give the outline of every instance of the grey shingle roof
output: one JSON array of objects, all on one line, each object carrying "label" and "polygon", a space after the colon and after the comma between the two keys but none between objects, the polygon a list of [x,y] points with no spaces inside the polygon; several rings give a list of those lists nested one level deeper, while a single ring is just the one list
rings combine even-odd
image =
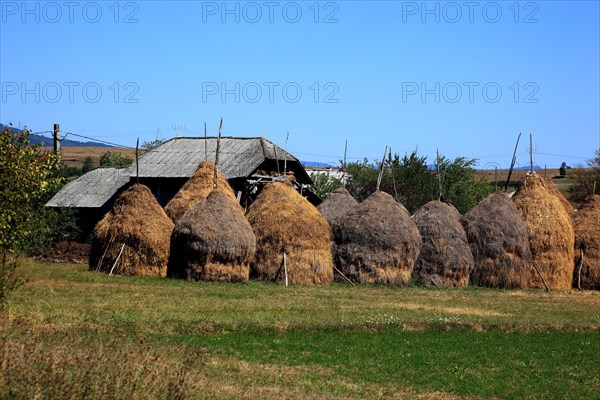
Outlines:
[{"label": "grey shingle roof", "polygon": [[[141,156],[139,160],[139,178],[189,178],[196,170],[199,164],[205,160],[205,142],[208,161],[215,162],[217,137],[209,137],[206,141],[202,138],[175,138]],[[298,159],[263,137],[244,138],[238,137],[222,137],[219,158],[219,169],[226,179],[247,178],[267,161],[282,160],[287,159],[290,171],[297,173],[296,179],[307,184],[310,180]],[[69,183],[45,205],[51,207],[102,207],[122,187],[136,177],[136,166],[134,162],[129,168],[124,169],[106,168],[96,169]]]},{"label": "grey shingle roof", "polygon": [[130,177],[129,173],[126,169],[108,168],[100,168],[91,171],[69,183],[62,189],[51,199],[45,205],[49,207],[65,207],[96,208],[101,207],[122,187],[130,181]]},{"label": "grey shingle roof", "polygon": [[[164,144],[140,157],[139,164],[139,177],[144,178],[156,177],[169,178],[191,177],[200,163],[205,161],[205,138],[174,138]],[[255,171],[265,159],[276,160],[275,151],[278,159],[282,161],[287,153],[287,160],[299,162],[296,158],[266,139],[258,137],[250,138],[244,138],[222,137],[219,158],[219,169],[226,179],[247,177]],[[206,141],[206,150],[209,162],[215,162],[217,138],[209,137]],[[130,170],[131,176],[135,176],[135,165],[131,165]]]}]

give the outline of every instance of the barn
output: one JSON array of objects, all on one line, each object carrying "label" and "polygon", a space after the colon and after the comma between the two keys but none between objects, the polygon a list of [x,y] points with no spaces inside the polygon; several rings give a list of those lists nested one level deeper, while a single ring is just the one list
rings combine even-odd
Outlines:
[{"label": "barn", "polygon": [[[219,161],[219,170],[229,182],[242,206],[246,209],[260,192],[264,185],[282,175],[285,167],[288,174],[293,174],[295,187],[313,204],[318,204],[321,200],[308,189],[311,179],[298,159],[277,145],[262,137],[221,137]],[[194,173],[202,161],[215,162],[217,137],[200,138],[194,137],[176,137],[139,157],[139,183],[148,186],[160,205],[164,207]],[[69,183],[46,203],[46,207],[69,207],[78,209],[85,222],[82,229],[86,232],[91,229],[102,216],[111,209],[118,195],[136,182],[136,164],[124,169],[106,168],[96,169]]]}]

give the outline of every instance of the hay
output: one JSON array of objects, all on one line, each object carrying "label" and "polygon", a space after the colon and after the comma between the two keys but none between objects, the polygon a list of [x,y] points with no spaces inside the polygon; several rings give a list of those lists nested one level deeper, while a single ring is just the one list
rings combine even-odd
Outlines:
[{"label": "hay", "polygon": [[331,230],[327,222],[317,209],[298,193],[289,182],[273,182],[267,184],[248,210],[247,217],[257,238],[257,249],[254,261],[251,266],[251,278],[280,282],[284,282],[284,272],[282,266],[283,254],[285,250],[289,282],[296,284],[330,284],[333,279],[333,264],[331,250]]},{"label": "hay", "polygon": [[[572,218],[575,234],[575,267],[573,279],[573,287],[578,287],[579,268],[581,265],[581,288],[591,290],[600,290],[600,195],[594,195],[588,197],[578,210],[572,214]],[[580,263],[581,254],[580,249],[583,249],[583,264]]]},{"label": "hay", "polygon": [[568,215],[570,215],[574,212],[574,208],[571,203],[567,200],[551,178],[544,178],[544,182],[546,187],[552,195],[556,196],[564,208]]},{"label": "hay", "polygon": [[421,237],[417,228],[406,209],[387,193],[379,191],[369,196],[364,202],[359,204],[338,220],[333,229],[335,245],[334,253],[336,264],[345,275],[355,282],[368,283],[405,285],[409,282],[421,245]]},{"label": "hay", "polygon": [[[209,162],[202,162],[199,166],[193,176],[187,181],[173,198],[169,202],[165,207],[165,212],[171,219],[175,223],[188,211],[208,196],[213,190],[214,164]],[[232,188],[219,171],[218,176],[218,188],[222,189],[229,197],[238,203]]]},{"label": "hay", "polygon": [[248,281],[249,275],[249,265],[254,256],[256,248],[256,239],[251,227],[237,203],[221,189],[211,191],[207,198],[196,205],[181,217],[175,227],[171,236],[171,246],[168,270],[168,276],[173,277],[186,278],[192,280],[238,282]]},{"label": "hay", "polygon": [[[531,251],[533,261],[550,289],[565,290],[571,288],[574,268],[574,230],[569,216],[557,197],[551,194],[544,179],[534,173],[529,175],[523,180],[519,189],[513,196],[513,200],[528,231]],[[532,270],[529,281],[529,287],[540,288],[545,287],[536,270]]]},{"label": "hay", "polygon": [[349,211],[358,204],[358,203],[345,188],[338,188],[327,196],[323,202],[317,207],[319,211],[325,218],[332,227],[338,219]]},{"label": "hay", "polygon": [[89,264],[91,270],[111,271],[116,262],[113,273],[125,275],[154,276],[164,277],[166,273],[169,254],[169,239],[174,225],[162,209],[149,189],[145,185],[135,184],[119,196],[113,207],[96,226],[92,234]]},{"label": "hay", "polygon": [[473,268],[474,262],[467,240],[466,234],[463,227],[460,223],[460,214],[453,206],[434,200],[421,207],[412,217],[419,230],[422,240],[421,250],[413,273],[416,283],[428,286],[432,284],[432,279],[437,286],[455,287],[466,287],[468,283],[470,274]]},{"label": "hay", "polygon": [[475,263],[470,277],[471,283],[475,285],[506,289],[519,288],[527,288],[528,283],[531,272],[531,254],[527,229],[521,218],[515,205],[505,192],[499,192],[490,195],[461,217],[460,221],[466,232],[467,238]]}]

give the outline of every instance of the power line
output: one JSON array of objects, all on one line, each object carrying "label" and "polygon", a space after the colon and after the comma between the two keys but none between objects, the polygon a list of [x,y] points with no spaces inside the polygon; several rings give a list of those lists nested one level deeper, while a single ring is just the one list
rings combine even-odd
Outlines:
[{"label": "power line", "polygon": [[63,137],[67,137],[68,135],[72,135],[78,137],[90,140],[109,145],[117,147],[133,149],[135,149],[135,148],[128,146],[120,144],[110,142],[102,140],[87,136],[74,133],[70,132],[66,132],[65,136]]}]

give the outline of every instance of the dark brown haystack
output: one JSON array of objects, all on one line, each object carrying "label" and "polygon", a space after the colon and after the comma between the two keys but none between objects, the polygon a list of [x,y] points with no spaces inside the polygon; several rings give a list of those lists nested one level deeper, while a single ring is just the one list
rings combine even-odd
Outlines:
[{"label": "dark brown haystack", "polygon": [[421,247],[421,237],[418,229],[406,209],[387,193],[379,191],[369,196],[364,202],[359,204],[339,219],[333,228],[335,247],[334,251],[336,264],[346,276],[355,282],[404,285],[408,283]]},{"label": "dark brown haystack", "polygon": [[338,188],[326,197],[322,203],[317,208],[325,218],[332,227],[338,219],[358,204],[358,203],[345,188]]},{"label": "dark brown haystack", "polygon": [[166,273],[169,254],[169,241],[174,225],[162,209],[149,189],[145,185],[135,184],[119,196],[114,206],[96,226],[92,234],[90,257],[90,269],[125,275],[156,276],[164,277]]},{"label": "dark brown haystack", "polygon": [[237,282],[247,281],[249,277],[249,267],[256,251],[256,239],[251,227],[237,203],[221,189],[212,191],[207,198],[196,205],[181,217],[175,227],[171,236],[171,246],[168,270],[168,276],[195,280]]},{"label": "dark brown haystack", "polygon": [[416,283],[430,286],[434,281],[437,286],[456,287],[466,287],[469,281],[469,277],[474,265],[474,261],[472,256],[464,229],[460,222],[460,213],[451,205],[434,200],[421,207],[412,217],[420,232],[422,239],[421,250],[412,275],[416,278]]},{"label": "dark brown haystack", "polygon": [[[175,223],[188,211],[208,196],[213,190],[214,164],[209,162],[202,162],[194,174],[181,188],[178,192],[169,202],[165,207],[165,212],[171,219]],[[218,172],[218,187],[224,191],[229,197],[237,202],[235,195],[231,187],[225,178]]]},{"label": "dark brown haystack", "polygon": [[[575,234],[575,267],[573,281],[573,287],[579,287],[579,281],[582,289],[596,290],[600,290],[600,195],[594,195],[588,197],[578,210],[572,214],[572,218]],[[583,251],[583,264],[581,261],[581,255]]]},{"label": "dark brown haystack", "polygon": [[544,288],[543,279],[550,289],[565,290],[571,288],[574,268],[574,230],[569,216],[557,197],[552,194],[547,188],[547,184],[541,176],[534,173],[525,177],[518,190],[512,198],[528,231],[531,251],[534,265],[538,271],[533,269],[528,283],[529,287]]},{"label": "dark brown haystack", "polygon": [[257,242],[256,256],[251,268],[251,277],[259,279],[280,282],[284,281],[283,254],[285,250],[289,282],[296,284],[330,284],[333,279],[333,264],[331,250],[331,230],[327,222],[317,209],[298,193],[289,182],[273,182],[266,185],[261,193],[248,210],[247,217],[256,236]]},{"label": "dark brown haystack", "polygon": [[490,195],[465,214],[460,220],[465,230],[475,263],[470,278],[473,285],[507,289],[518,288],[527,288],[532,266],[528,232],[515,205],[505,192],[499,192]]},{"label": "dark brown haystack", "polygon": [[560,191],[554,182],[551,178],[544,178],[544,182],[546,187],[552,195],[556,196],[564,208],[568,215],[570,215],[574,212],[574,208],[572,205],[564,196]]}]

